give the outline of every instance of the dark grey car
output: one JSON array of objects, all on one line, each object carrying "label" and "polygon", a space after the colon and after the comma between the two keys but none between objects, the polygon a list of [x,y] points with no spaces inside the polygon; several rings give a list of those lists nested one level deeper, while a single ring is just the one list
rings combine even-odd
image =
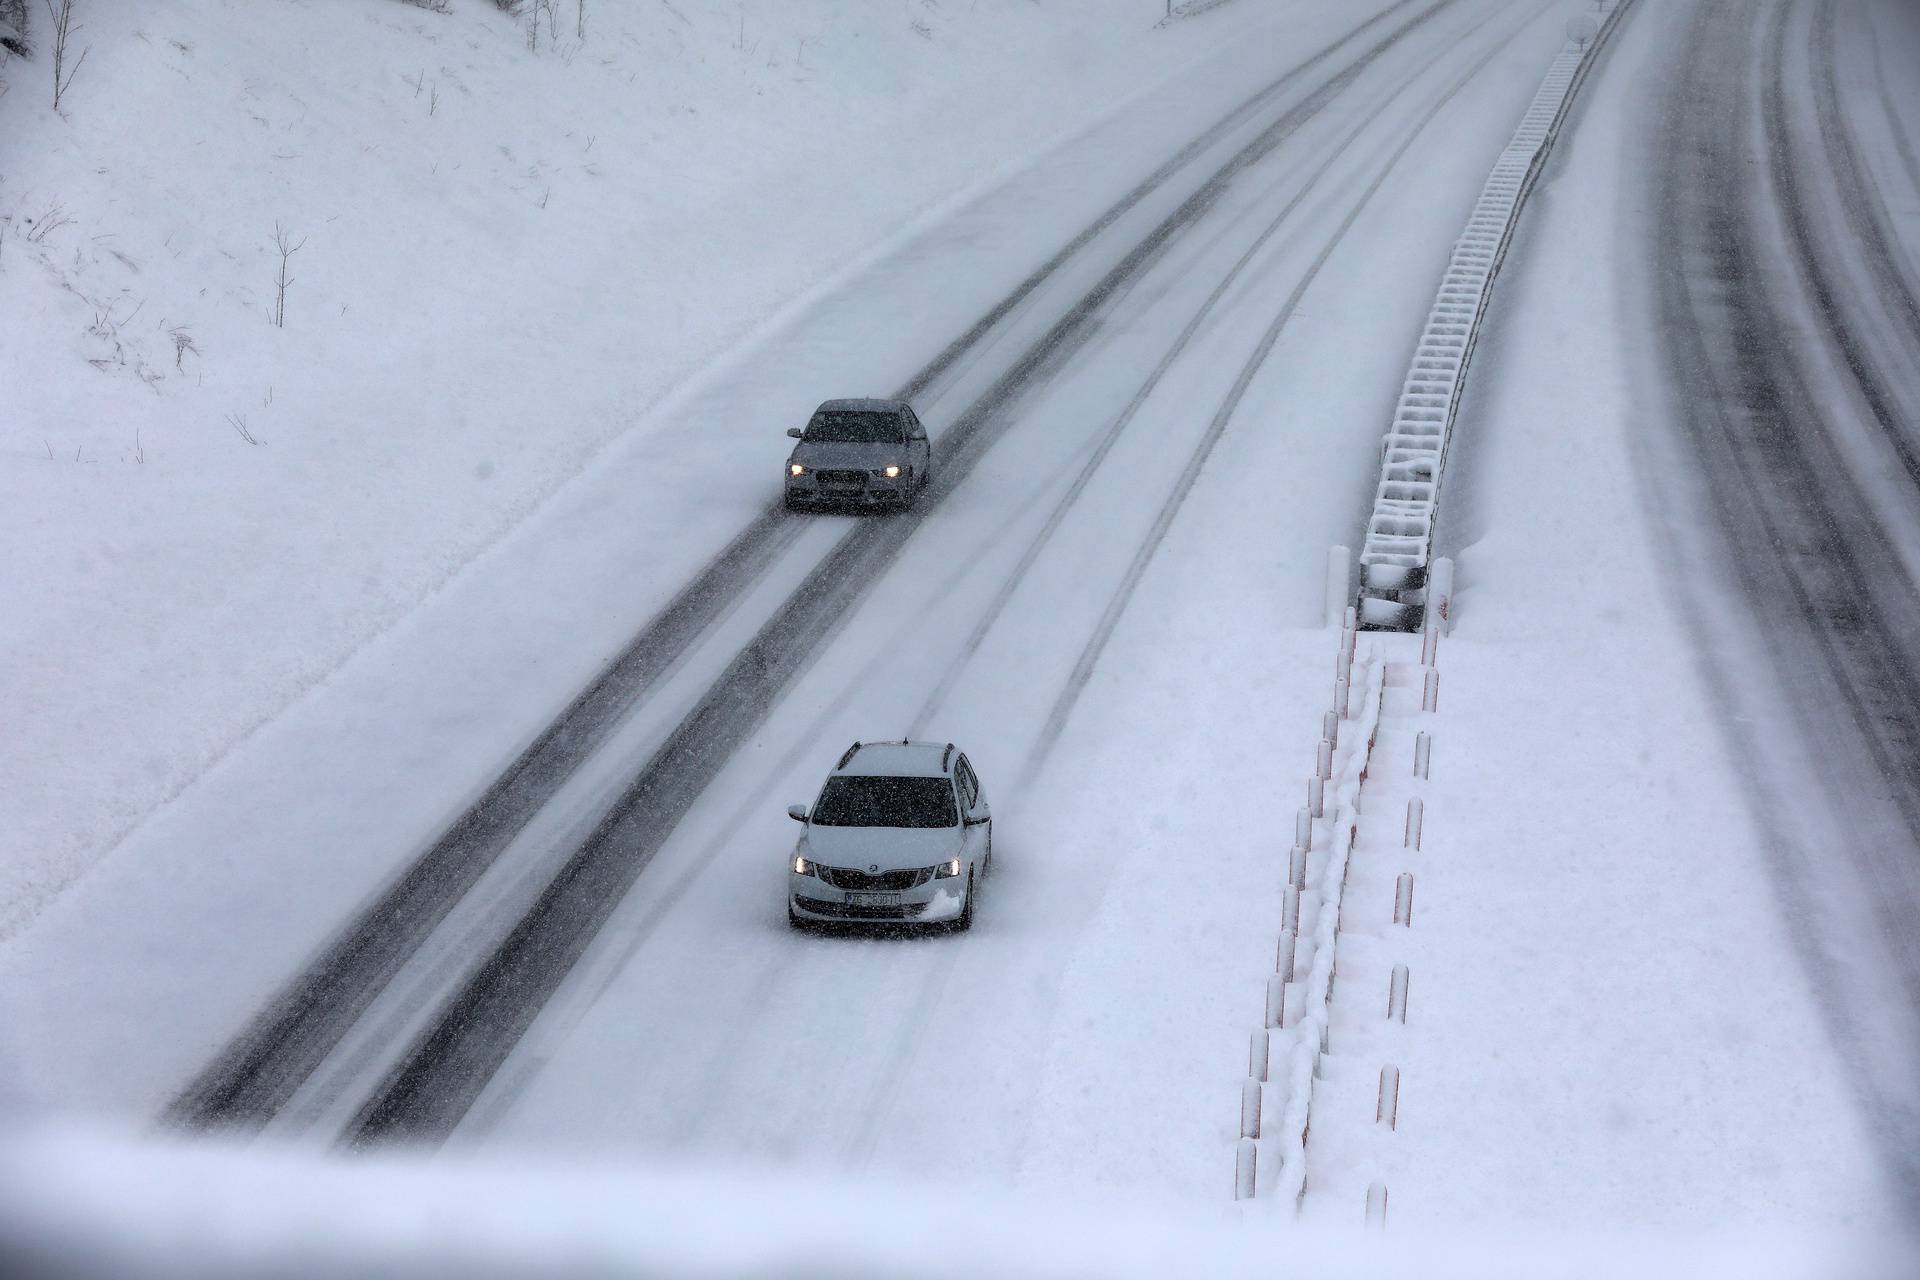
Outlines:
[{"label": "dark grey car", "polygon": [[789,510],[834,505],[869,507],[907,505],[930,481],[930,446],[927,434],[910,405],[903,401],[875,399],[828,400],[816,410],[805,428],[790,428],[787,434],[799,440],[788,458],[784,497]]}]

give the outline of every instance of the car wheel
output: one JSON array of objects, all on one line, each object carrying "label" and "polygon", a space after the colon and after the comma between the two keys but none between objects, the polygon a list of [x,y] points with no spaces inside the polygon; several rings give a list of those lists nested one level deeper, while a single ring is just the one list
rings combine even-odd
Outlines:
[{"label": "car wheel", "polygon": [[992,874],[994,865],[993,860],[992,824],[990,819],[987,824],[986,849],[982,867],[982,874],[983,878]]},{"label": "car wheel", "polygon": [[964,932],[969,930],[973,922],[975,895],[975,883],[972,871],[969,873],[963,909],[959,917],[950,925],[952,932]]}]

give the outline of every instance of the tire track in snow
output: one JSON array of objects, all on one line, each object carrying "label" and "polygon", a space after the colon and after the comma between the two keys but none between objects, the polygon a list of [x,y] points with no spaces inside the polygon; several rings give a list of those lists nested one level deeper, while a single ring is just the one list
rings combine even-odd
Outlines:
[{"label": "tire track in snow", "polygon": [[1891,82],[1886,73],[1883,54],[1883,41],[1879,38],[1878,19],[1872,16],[1879,11],[1878,6],[1868,6],[1863,10],[1867,15],[1868,38],[1872,53],[1874,74],[1881,108],[1910,185],[1910,194],[1920,200],[1920,159],[1916,154],[1911,135],[1892,95]]},{"label": "tire track in snow", "polygon": [[[658,686],[697,642],[790,550],[805,526],[774,503],[728,543],[428,848],[330,942],[171,1103],[162,1119],[181,1126],[258,1126],[279,1111],[459,902],[573,773]],[[1205,129],[1027,277],[895,393],[903,399],[923,396],[1071,261],[1223,137],[1252,119],[1351,43],[1418,2],[1401,0],[1300,62]],[[1061,341],[1057,325],[1037,349],[1030,349],[987,398],[962,416],[971,429],[941,436],[942,452],[961,452],[968,436],[1009,398],[1006,384],[1043,376],[1049,364],[1046,343]],[[1437,0],[1361,59],[1367,61],[1454,1]],[[848,558],[849,546],[881,540],[856,525],[828,560]],[[923,495],[922,508],[938,502],[950,484]]]},{"label": "tire track in snow", "polygon": [[[1831,187],[1867,269],[1853,277],[1870,279],[1890,326],[1898,328],[1908,348],[1900,362],[1911,368],[1920,352],[1920,309],[1889,226],[1889,214],[1877,179],[1867,166],[1855,132],[1841,104],[1835,69],[1837,50],[1834,0],[1822,0],[1814,10],[1809,60],[1812,71],[1812,95],[1822,147],[1818,153],[1825,173],[1810,173],[1811,182],[1801,183],[1794,169],[1811,164],[1812,149],[1792,144],[1781,93],[1770,94],[1769,118],[1776,182],[1785,174],[1786,205],[1794,243],[1849,366],[1880,427],[1892,439],[1910,479],[1917,480],[1912,422],[1894,407],[1898,388],[1875,364],[1863,336],[1881,328],[1870,319],[1852,324],[1844,319],[1843,292],[1835,283],[1845,264],[1830,273],[1822,262],[1836,247],[1814,233],[1801,190]],[[1786,76],[1784,29],[1787,11],[1783,9],[1773,42],[1772,65],[1776,79]]]}]

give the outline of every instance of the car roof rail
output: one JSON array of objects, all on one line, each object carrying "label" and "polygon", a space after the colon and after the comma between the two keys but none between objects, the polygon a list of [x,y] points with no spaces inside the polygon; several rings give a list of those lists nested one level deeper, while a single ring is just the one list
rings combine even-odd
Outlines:
[{"label": "car roof rail", "polygon": [[841,757],[835,767],[837,769],[844,769],[854,756],[861,749],[862,743],[856,739]]},{"label": "car roof rail", "polygon": [[942,765],[943,771],[948,770],[955,748],[953,742],[948,742],[945,746],[942,759]]}]

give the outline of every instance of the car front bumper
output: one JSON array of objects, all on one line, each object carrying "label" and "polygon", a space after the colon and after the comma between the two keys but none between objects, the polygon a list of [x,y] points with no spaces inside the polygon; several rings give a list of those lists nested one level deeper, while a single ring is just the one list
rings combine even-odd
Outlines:
[{"label": "car front bumper", "polygon": [[965,875],[933,880],[927,884],[895,892],[877,893],[841,890],[813,876],[789,873],[790,884],[789,903],[795,916],[818,922],[925,923],[949,921],[960,917],[965,905]]},{"label": "car front bumper", "polygon": [[810,472],[797,477],[789,475],[786,481],[786,496],[790,502],[881,506],[902,503],[909,497],[906,475],[890,479],[882,475],[868,475],[855,479],[822,478],[822,473]]}]

